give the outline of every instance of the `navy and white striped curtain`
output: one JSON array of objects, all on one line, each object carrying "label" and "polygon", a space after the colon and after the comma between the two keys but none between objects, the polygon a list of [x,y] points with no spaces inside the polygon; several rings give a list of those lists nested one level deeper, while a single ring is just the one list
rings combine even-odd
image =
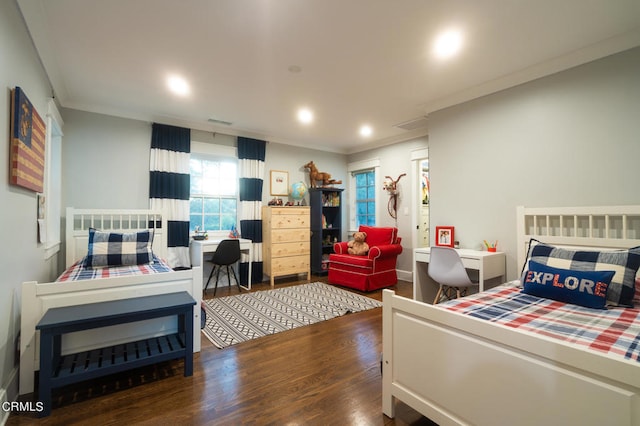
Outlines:
[{"label": "navy and white striped curtain", "polygon": [[[253,254],[251,275],[253,283],[261,282],[263,275],[262,248],[262,225],[261,216],[265,153],[266,142],[250,138],[238,137],[238,156],[240,163],[239,196],[241,205],[240,222],[240,232],[242,237],[253,240]],[[248,259],[244,254],[240,264],[240,280],[243,285],[248,284]]]},{"label": "navy and white striped curtain", "polygon": [[190,188],[190,129],[183,128],[153,123],[151,143],[150,166],[150,208],[161,212],[167,220],[167,239],[168,243],[167,262],[173,268],[185,268],[191,266],[189,251],[189,210]]}]

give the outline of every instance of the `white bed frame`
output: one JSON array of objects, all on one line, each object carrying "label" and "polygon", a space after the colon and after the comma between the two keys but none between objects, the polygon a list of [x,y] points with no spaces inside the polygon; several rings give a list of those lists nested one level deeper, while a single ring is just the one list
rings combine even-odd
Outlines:
[{"label": "white bed frame", "polygon": [[[202,298],[202,272],[200,266],[193,269],[168,273],[117,277],[59,283],[39,283],[32,281],[22,283],[21,310],[20,366],[19,394],[26,394],[34,391],[34,372],[39,369],[39,334],[35,329],[36,324],[49,308],[123,299],[142,296],[187,291],[197,302],[194,308],[194,352],[200,352],[200,305]],[[147,210],[101,210],[68,208],[66,219],[66,262],[67,268],[87,253],[89,226],[105,231],[126,232],[154,228],[153,252],[161,258],[166,258],[167,247],[166,230],[166,221],[159,212]],[[161,318],[134,323],[111,326],[109,330],[101,329],[84,331],[62,336],[62,354],[82,351],[177,332],[177,322],[175,318]]]},{"label": "white bed frame", "polygon": [[[441,425],[473,424],[478,425],[640,425],[640,363],[585,350],[564,342],[501,326],[396,295],[390,290],[383,290],[383,413],[393,418],[396,398]],[[612,207],[550,208],[518,208],[518,266],[525,261],[528,241],[531,237],[559,245],[587,247],[627,248],[640,245],[640,206],[616,206]]]}]

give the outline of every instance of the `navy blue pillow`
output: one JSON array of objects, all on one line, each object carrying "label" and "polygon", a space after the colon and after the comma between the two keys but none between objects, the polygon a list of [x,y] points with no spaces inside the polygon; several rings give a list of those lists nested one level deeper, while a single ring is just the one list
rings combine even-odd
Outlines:
[{"label": "navy blue pillow", "polygon": [[529,267],[523,278],[523,292],[527,294],[596,309],[604,309],[607,301],[607,290],[616,271],[589,271],[562,269],[549,266],[533,261],[529,261]]},{"label": "navy blue pillow", "polygon": [[153,263],[153,253],[151,247],[153,239],[153,231],[149,230],[127,233],[105,232],[90,228],[88,242],[88,251],[84,261],[85,267],[128,266]]},{"label": "navy blue pillow", "polygon": [[596,249],[574,250],[548,245],[531,238],[527,260],[523,266],[522,276],[527,270],[528,261],[534,261],[544,265],[571,270],[591,271],[600,270],[611,270],[616,271],[607,292],[608,304],[614,306],[633,307],[633,300],[635,293],[635,278],[640,266],[640,247],[621,250]]}]

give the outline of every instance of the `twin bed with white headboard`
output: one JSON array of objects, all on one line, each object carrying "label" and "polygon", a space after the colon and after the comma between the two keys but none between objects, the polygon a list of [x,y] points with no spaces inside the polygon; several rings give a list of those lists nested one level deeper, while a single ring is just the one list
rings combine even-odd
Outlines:
[{"label": "twin bed with white headboard", "polygon": [[[200,267],[179,271],[157,272],[148,265],[136,265],[131,269],[141,269],[134,274],[109,273],[110,268],[98,268],[94,278],[48,283],[26,282],[22,284],[21,307],[20,372],[20,394],[34,392],[34,373],[39,367],[39,341],[35,326],[49,308],[125,299],[136,297],[187,291],[196,301],[193,314],[194,324],[194,352],[200,352],[200,306],[202,298],[202,272]],[[166,219],[159,212],[147,210],[105,210],[68,208],[66,219],[66,267],[70,267],[87,255],[90,228],[111,233],[133,233],[150,231],[153,235],[152,251],[160,260],[167,257]],[[108,332],[104,329],[90,330],[64,335],[62,343],[62,353],[73,353],[135,340],[173,333],[177,330],[176,318],[160,318],[136,323],[109,327]]]},{"label": "twin bed with white headboard", "polygon": [[[397,296],[390,290],[383,291],[383,413],[393,418],[396,398],[439,424],[510,425],[640,425],[640,314],[636,272],[640,242],[640,206],[616,206],[611,207],[547,208],[517,208],[518,269],[525,265],[532,271],[549,255],[547,265],[575,265],[565,270],[576,274],[612,269],[626,275],[624,285],[631,283],[631,292],[618,288],[614,299],[621,304],[609,309],[595,309],[524,293],[520,281],[437,306]],[[601,313],[610,317],[604,328],[594,319]],[[636,308],[626,308],[621,300],[632,296]],[[607,290],[607,304],[615,281],[623,275],[615,275]],[[537,318],[541,311],[556,316],[550,320]],[[619,257],[625,259],[620,267],[599,262],[618,262]],[[576,323],[578,317],[587,319],[583,329]],[[532,274],[524,273],[522,282],[527,285]],[[532,243],[529,250],[531,238],[544,244]],[[585,267],[583,262],[596,262]]]}]

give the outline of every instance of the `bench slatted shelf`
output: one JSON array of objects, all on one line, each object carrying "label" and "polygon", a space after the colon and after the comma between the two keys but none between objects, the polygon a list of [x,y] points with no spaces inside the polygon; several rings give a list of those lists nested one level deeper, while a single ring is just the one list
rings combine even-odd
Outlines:
[{"label": "bench slatted shelf", "polygon": [[[169,360],[184,358],[184,376],[191,376],[193,372],[193,307],[197,302],[186,292],[174,293],[56,308],[48,310],[35,328],[40,331],[40,364],[39,398],[44,404],[44,409],[40,414],[45,417],[51,413],[51,389],[66,385]],[[127,342],[83,352],[61,355],[61,338],[63,334],[83,330],[91,329],[173,315],[178,316],[178,328],[176,333],[153,337],[131,342]]]}]

